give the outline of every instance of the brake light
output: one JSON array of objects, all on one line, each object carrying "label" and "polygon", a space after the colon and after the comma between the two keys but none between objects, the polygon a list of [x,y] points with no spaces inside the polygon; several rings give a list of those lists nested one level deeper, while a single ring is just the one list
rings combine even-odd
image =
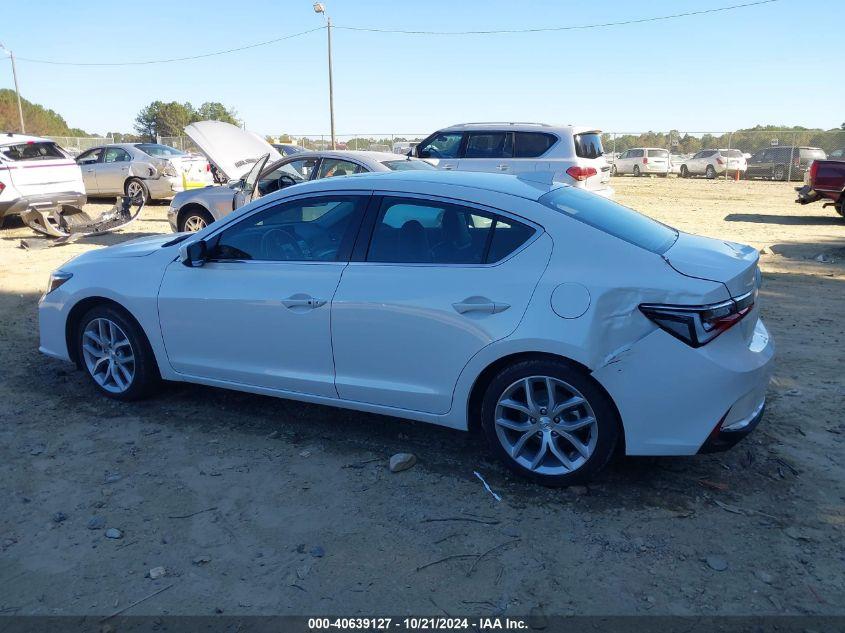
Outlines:
[{"label": "brake light", "polygon": [[1,194],[4,190],[6,186],[3,182],[0,182],[0,192]]},{"label": "brake light", "polygon": [[209,163],[206,163],[205,170],[206,172],[210,172],[211,171],[211,167]]},{"label": "brake light", "polygon": [[751,312],[756,301],[757,289],[743,296],[719,303],[700,306],[688,306],[649,304],[639,305],[641,312],[668,333],[694,348],[700,347],[711,341],[738,323]]},{"label": "brake light", "polygon": [[592,176],[597,175],[597,170],[592,167],[571,166],[565,172],[576,181],[583,181]]},{"label": "brake light", "polygon": [[723,162],[722,158],[717,158],[716,160],[717,164],[722,165],[724,164],[724,160]]},{"label": "brake light", "polygon": [[814,183],[817,175],[818,169],[818,164],[815,160],[810,163],[809,174],[809,184],[812,186]]},{"label": "brake light", "polygon": [[644,157],[642,161],[643,164],[648,164],[648,158],[646,157]]}]

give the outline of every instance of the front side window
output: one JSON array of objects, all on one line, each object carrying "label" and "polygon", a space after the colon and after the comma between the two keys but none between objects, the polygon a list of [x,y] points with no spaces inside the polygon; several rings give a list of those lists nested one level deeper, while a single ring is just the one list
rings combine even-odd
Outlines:
[{"label": "front side window", "polygon": [[90,164],[97,163],[100,159],[103,153],[103,148],[94,148],[96,149],[89,150],[80,155],[77,159],[77,164]]},{"label": "front side window", "polygon": [[104,160],[105,163],[126,162],[131,160],[129,154],[123,149],[114,147],[106,148]]},{"label": "front side window", "polygon": [[347,160],[328,158],[324,158],[321,163],[319,171],[318,178],[326,178],[340,176],[351,175],[363,171],[360,165]]},{"label": "front side window", "polygon": [[534,158],[539,157],[546,153],[557,140],[557,137],[551,134],[535,132],[516,132],[514,135],[514,157],[519,158]]},{"label": "front side window", "polygon": [[355,233],[360,223],[367,197],[357,196],[325,196],[281,203],[251,215],[223,231],[210,242],[210,259],[219,261],[236,260],[290,262],[314,261],[321,262],[344,261],[348,259]]},{"label": "front side window", "polygon": [[4,158],[14,161],[32,161],[61,159],[67,157],[58,146],[55,142],[28,142],[0,147],[0,153]]},{"label": "front side window", "polygon": [[601,134],[598,132],[588,132],[574,135],[575,152],[578,157],[592,159],[599,158],[603,153],[603,148],[601,140]]},{"label": "front side window", "polygon": [[494,262],[504,258],[525,242],[535,230],[512,220],[461,206],[439,202],[397,198],[384,198],[382,202],[366,261],[388,263],[462,264],[480,264]]},{"label": "front side window", "polygon": [[422,158],[457,158],[463,135],[461,132],[454,133],[438,133],[430,140],[418,146],[418,156]]},{"label": "front side window", "polygon": [[476,132],[469,133],[464,154],[464,158],[509,158],[513,156],[512,134],[508,132]]}]

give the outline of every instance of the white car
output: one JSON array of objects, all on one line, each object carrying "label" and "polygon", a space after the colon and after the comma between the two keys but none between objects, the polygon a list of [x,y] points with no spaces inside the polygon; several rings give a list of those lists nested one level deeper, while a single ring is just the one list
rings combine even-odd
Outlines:
[{"label": "white car", "polygon": [[756,303],[759,282],[758,253],[754,248],[679,232],[581,188],[493,174],[445,173],[436,170],[365,174],[309,181],[260,198],[197,233],[148,237],[82,254],[54,272],[39,306],[41,352],[79,365],[102,394],[126,401],[151,393],[159,379],[190,382],[424,421],[461,430],[482,428],[495,452],[512,470],[546,484],[563,485],[589,477],[607,463],[617,445],[630,455],[686,455],[727,448],[753,429],[761,419],[774,349]]},{"label": "white car", "polygon": [[593,128],[526,123],[465,123],[439,130],[422,141],[414,148],[413,155],[424,159],[445,170],[488,172],[515,175],[537,172],[549,173],[555,181],[579,187],[607,197],[612,197],[614,192],[610,185],[610,167],[605,158],[600,131]]},{"label": "white car", "polygon": [[670,159],[668,150],[659,148],[632,148],[622,153],[613,163],[611,171],[612,175],[632,174],[636,177],[649,174],[655,174],[665,177],[671,172]]},{"label": "white car", "polygon": [[681,177],[686,178],[692,176],[702,175],[709,179],[715,178],[727,170],[729,174],[747,172],[747,162],[742,152],[736,149],[709,149],[700,151],[681,164],[679,173]]},{"label": "white car", "polygon": [[50,139],[4,132],[0,137],[0,227],[7,217],[20,214],[30,208],[50,208],[65,204],[80,207],[86,203],[86,192],[80,169],[69,154]]}]

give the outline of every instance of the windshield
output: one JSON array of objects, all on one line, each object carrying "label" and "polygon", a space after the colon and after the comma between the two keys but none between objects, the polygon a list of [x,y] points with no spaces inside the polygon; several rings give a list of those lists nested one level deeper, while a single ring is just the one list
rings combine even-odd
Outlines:
[{"label": "windshield", "polygon": [[726,150],[720,150],[720,153],[722,156],[735,158],[742,157],[742,153],[738,150],[734,149],[728,149]]},{"label": "windshield", "polygon": [[185,153],[175,148],[161,144],[145,143],[135,144],[136,148],[151,156],[165,158],[184,155]]},{"label": "windshield", "polygon": [[575,151],[577,157],[593,159],[600,157],[603,153],[603,149],[601,140],[601,136],[599,132],[588,132],[574,135]]},{"label": "windshield", "polygon": [[662,254],[672,246],[678,237],[678,232],[674,229],[610,200],[574,187],[561,187],[544,195],[539,199],[540,203],[611,235],[657,254]]},{"label": "windshield", "polygon": [[436,168],[427,162],[419,160],[414,160],[403,159],[399,160],[382,161],[382,164],[394,171],[417,170],[435,170]]}]

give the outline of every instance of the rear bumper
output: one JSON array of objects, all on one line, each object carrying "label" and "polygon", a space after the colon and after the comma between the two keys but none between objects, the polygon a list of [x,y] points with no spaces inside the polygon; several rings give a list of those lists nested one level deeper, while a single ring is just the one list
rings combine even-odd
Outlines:
[{"label": "rear bumper", "polygon": [[63,204],[81,207],[87,203],[87,197],[85,193],[77,192],[59,192],[55,193],[24,196],[8,201],[0,201],[0,219],[10,215],[17,215],[31,207],[55,207]]},{"label": "rear bumper", "polygon": [[729,426],[721,424],[714,430],[699,450],[700,454],[726,451],[734,446],[753,431],[761,421],[765,410],[765,399],[764,397],[755,410],[745,418],[733,423]]}]

